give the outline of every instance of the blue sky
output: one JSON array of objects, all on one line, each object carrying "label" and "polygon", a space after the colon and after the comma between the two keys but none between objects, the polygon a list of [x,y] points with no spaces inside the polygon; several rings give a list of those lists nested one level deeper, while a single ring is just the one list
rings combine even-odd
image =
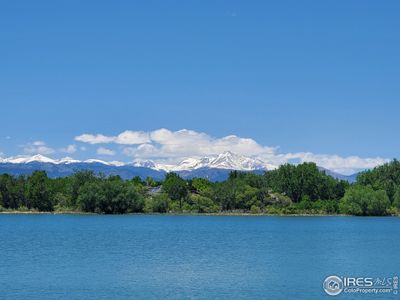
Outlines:
[{"label": "blue sky", "polygon": [[[53,157],[72,156],[80,159],[92,157],[107,158],[125,161],[142,157],[126,155],[125,144],[112,143],[92,144],[75,140],[82,134],[115,136],[127,130],[150,133],[163,127],[173,132],[183,129],[205,134],[216,141],[230,135],[251,139],[266,148],[275,147],[275,154],[308,153],[330,157],[390,158],[399,157],[400,62],[399,17],[400,1],[225,1],[1,1],[0,6],[0,98],[1,107],[0,150],[3,157],[41,152],[39,147],[52,148],[47,154]],[[99,146],[114,151],[114,155],[97,155]],[[66,151],[68,146],[73,146],[76,151]],[[129,148],[137,148],[139,144],[130,144]]]}]

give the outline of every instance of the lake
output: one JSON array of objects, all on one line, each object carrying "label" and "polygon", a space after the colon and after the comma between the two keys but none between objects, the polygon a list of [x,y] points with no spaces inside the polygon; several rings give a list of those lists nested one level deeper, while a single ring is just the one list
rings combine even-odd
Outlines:
[{"label": "lake", "polygon": [[[376,218],[346,217],[266,217],[212,216],[151,216],[141,215],[111,216],[81,215],[0,215],[0,253],[1,257],[0,278],[0,298],[11,299],[239,299],[305,299],[334,298],[325,293],[322,285],[328,275],[384,277],[400,275],[400,218],[392,217]],[[339,299],[400,299],[399,295],[367,295],[341,293]]]}]

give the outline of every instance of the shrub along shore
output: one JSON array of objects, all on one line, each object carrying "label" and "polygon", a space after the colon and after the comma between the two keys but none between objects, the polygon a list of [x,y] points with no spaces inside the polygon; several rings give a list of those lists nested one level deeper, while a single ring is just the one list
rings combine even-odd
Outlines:
[{"label": "shrub along shore", "polygon": [[219,182],[211,182],[206,179],[200,178],[185,180],[174,173],[169,173],[163,181],[156,181],[150,177],[145,180],[137,177],[125,181],[118,176],[105,176],[88,171],[80,171],[68,177],[49,179],[44,171],[36,171],[29,176],[21,176],[17,177],[6,174],[0,175],[0,212],[9,213],[84,213],[111,214],[142,213],[155,214],[252,215],[346,215],[371,216],[400,215],[400,163],[395,160],[391,162],[360,174],[354,184],[332,178],[319,170],[314,163],[305,163],[298,165],[282,165],[278,169],[259,175],[253,173],[232,171],[227,181]]}]

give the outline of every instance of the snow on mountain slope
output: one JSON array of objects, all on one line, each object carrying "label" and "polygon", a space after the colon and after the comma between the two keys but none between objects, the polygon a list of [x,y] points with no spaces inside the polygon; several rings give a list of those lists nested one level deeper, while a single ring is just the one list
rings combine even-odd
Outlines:
[{"label": "snow on mountain slope", "polygon": [[254,159],[247,157],[241,156],[228,151],[219,155],[212,160],[210,162],[208,166],[210,168],[230,169],[247,171],[259,169],[266,169],[265,163],[260,160]]},{"label": "snow on mountain slope", "polygon": [[178,164],[177,165],[173,164],[165,164],[157,163],[153,161],[149,160],[138,160],[134,161],[133,166],[138,167],[151,168],[155,170],[161,170],[166,171],[168,172],[173,171],[192,170],[204,167],[206,167],[210,160],[210,158],[205,157],[200,159],[194,158],[188,158],[182,161]]},{"label": "snow on mountain slope", "polygon": [[65,164],[78,163],[82,161],[78,160],[77,160],[70,157],[65,157],[63,158],[54,162],[57,164]]},{"label": "snow on mountain slope", "polygon": [[82,162],[87,163],[98,163],[108,165],[110,165],[110,163],[102,160],[96,159],[88,159]]},{"label": "snow on mountain slope", "polygon": [[235,154],[228,151],[221,154],[214,156],[199,158],[188,158],[184,160],[177,165],[157,164],[153,163],[156,169],[160,170],[171,171],[189,171],[198,169],[203,168],[208,168],[236,170],[246,171],[257,170],[264,169],[262,170],[270,169],[269,166],[260,160],[255,159]]},{"label": "snow on mountain slope", "polygon": [[125,163],[118,161],[111,161],[107,163],[112,166],[118,166],[116,167],[123,166],[125,165]]},{"label": "snow on mountain slope", "polygon": [[[6,158],[0,159],[0,163],[26,164],[34,162],[43,163],[59,164],[63,164],[82,163],[82,162],[87,163],[99,163],[107,165],[115,165],[116,162],[107,162],[100,160],[94,159],[90,159],[83,161],[77,160],[70,157],[60,158],[62,159],[56,160],[39,154],[31,156],[24,155]],[[122,164],[118,162],[120,165]]]},{"label": "snow on mountain slope", "polygon": [[195,158],[188,158],[182,161],[179,165],[175,166],[174,171],[189,170],[200,169],[198,168],[208,167],[210,163],[212,160],[212,158],[208,157],[205,157],[197,159]]},{"label": "snow on mountain slope", "polygon": [[[28,174],[33,170],[38,169],[42,169],[47,171],[55,177],[73,173],[77,169],[88,169],[107,174],[115,174],[117,167],[125,167],[117,169],[125,179],[133,176],[140,175],[144,177],[151,176],[162,178],[166,172],[176,172],[185,178],[198,177],[212,178],[215,180],[222,180],[227,177],[229,170],[253,171],[271,170],[277,168],[260,160],[235,154],[231,152],[225,152],[218,155],[200,158],[189,158],[185,159],[178,164],[162,164],[148,160],[144,161],[137,160],[132,163],[125,163],[117,161],[106,161],[95,159],[90,159],[83,161],[67,157],[56,160],[42,155],[29,156],[25,155],[5,158],[0,158],[0,167],[3,173],[8,173],[17,175],[22,174]],[[321,168],[319,168],[332,177],[349,181],[349,182],[355,182],[356,174],[352,176],[346,176]],[[48,165],[56,165],[53,167]],[[141,167],[138,171],[137,167]]]},{"label": "snow on mountain slope", "polygon": [[157,167],[155,163],[153,161],[149,160],[135,160],[132,165],[136,167],[149,168],[153,169],[157,169]]},{"label": "snow on mountain slope", "polygon": [[42,155],[38,154],[39,155],[29,156],[18,156],[6,158],[1,161],[3,163],[11,163],[15,164],[26,163],[34,162],[51,163],[56,163],[56,161],[52,159]]},{"label": "snow on mountain slope", "polygon": [[[273,168],[273,166],[268,165],[260,160],[235,154],[228,151],[217,155],[199,158],[186,158],[178,164],[166,164],[158,163],[148,160],[138,160],[126,165],[130,165],[136,167],[148,168],[160,171],[173,171],[177,172],[182,171],[189,171],[204,168],[209,168],[246,171],[257,170],[269,170]],[[95,163],[113,166],[122,166],[126,164],[118,161],[113,161],[109,162],[97,159],[89,159],[82,161],[67,157],[57,160],[38,154],[33,156],[20,156],[5,158],[0,158],[0,163],[26,164],[33,162],[57,164],[90,163],[90,164]]]}]

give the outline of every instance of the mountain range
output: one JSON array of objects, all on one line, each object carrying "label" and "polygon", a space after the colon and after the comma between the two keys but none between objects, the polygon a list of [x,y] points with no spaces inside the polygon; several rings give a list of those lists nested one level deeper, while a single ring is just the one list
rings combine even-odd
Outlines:
[{"label": "mountain range", "polygon": [[175,165],[163,164],[156,163],[152,161],[135,161],[132,165],[139,167],[147,167],[158,170],[162,170],[168,172],[190,171],[203,168],[216,169],[238,170],[242,171],[265,170],[271,170],[275,167],[262,161],[257,159],[256,159],[235,154],[229,151],[227,151],[218,155],[198,158],[188,158]]},{"label": "mountain range", "polygon": [[[228,151],[218,155],[199,158],[188,158],[182,161],[178,164],[162,164],[147,160],[138,160],[131,163],[124,163],[116,161],[108,162],[96,159],[90,159],[82,161],[68,157],[57,160],[41,155],[27,156],[20,156],[5,158],[0,158],[0,173],[6,173],[14,175],[28,175],[37,170],[43,170],[47,172],[48,176],[54,178],[68,176],[79,170],[91,170],[97,173],[102,173],[106,175],[118,175],[125,179],[129,179],[135,176],[140,176],[141,178],[152,177],[157,180],[162,180],[167,172],[175,172],[184,178],[202,177],[214,181],[226,180],[232,170],[260,173],[274,169],[274,166],[257,159],[243,156]],[[356,174],[349,176],[343,175],[320,167],[320,170],[333,177],[351,182],[355,181]]]}]

